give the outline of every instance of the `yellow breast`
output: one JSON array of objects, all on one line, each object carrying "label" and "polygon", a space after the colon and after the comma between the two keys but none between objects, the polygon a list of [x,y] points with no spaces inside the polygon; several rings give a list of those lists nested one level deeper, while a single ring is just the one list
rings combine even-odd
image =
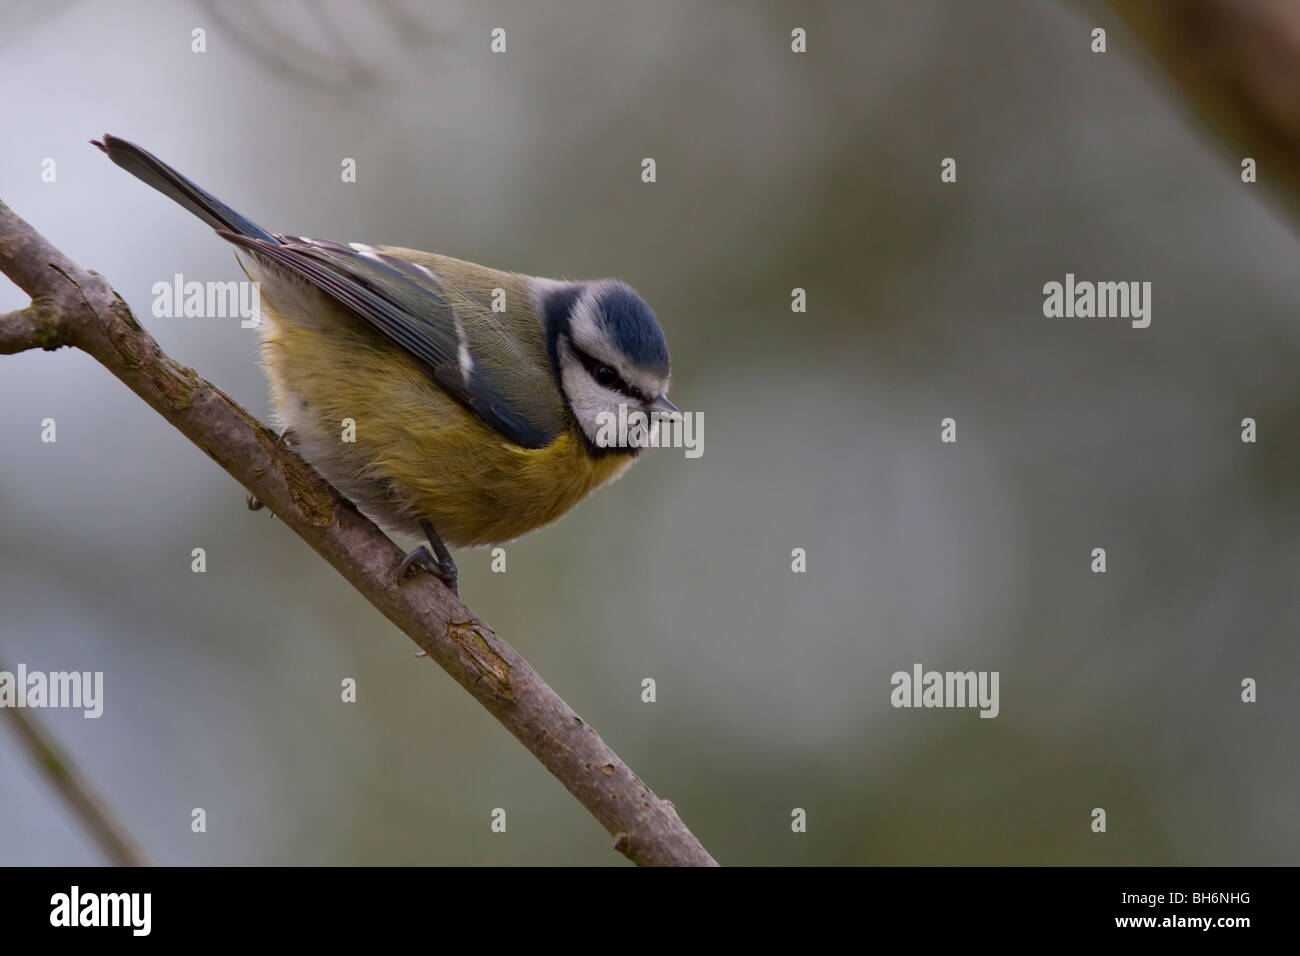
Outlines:
[{"label": "yellow breast", "polygon": [[264,302],[264,361],[272,386],[273,400],[281,426],[292,429],[295,449],[363,510],[391,529],[419,535],[419,520],[430,521],[449,548],[484,545],[511,540],[561,517],[592,491],[618,476],[635,459],[621,453],[592,458],[575,426],[547,447],[531,450],[516,446],[444,393],[411,359],[341,309],[315,296],[307,315],[288,302]]}]

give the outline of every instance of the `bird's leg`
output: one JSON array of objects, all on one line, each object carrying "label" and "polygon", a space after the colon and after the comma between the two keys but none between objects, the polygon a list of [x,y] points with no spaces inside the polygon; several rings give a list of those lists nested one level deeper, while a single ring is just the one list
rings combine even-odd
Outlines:
[{"label": "bird's leg", "polygon": [[[256,511],[260,510],[264,507],[264,503],[262,502],[251,493],[246,496],[246,502],[247,506],[250,511]],[[278,437],[274,447],[278,448],[285,443],[286,438],[294,438],[290,428],[287,427],[283,429]]]},{"label": "bird's leg", "polygon": [[410,567],[419,564],[437,576],[453,593],[458,595],[458,569],[449,551],[438,535],[432,524],[421,520],[420,525],[428,540],[429,546],[422,545],[409,553],[398,567],[397,576],[399,580],[405,576]]}]

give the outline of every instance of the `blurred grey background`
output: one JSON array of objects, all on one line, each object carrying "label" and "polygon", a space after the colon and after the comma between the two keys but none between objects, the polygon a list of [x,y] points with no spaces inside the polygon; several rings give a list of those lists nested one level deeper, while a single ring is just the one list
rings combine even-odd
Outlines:
[{"label": "blurred grey background", "polygon": [[[192,217],[117,169],[85,141],[107,131],[137,141],[273,231],[422,248],[537,275],[626,278],[655,306],[672,346],[676,403],[705,417],[703,457],[661,449],[557,525],[509,546],[507,574],[491,574],[488,551],[460,552],[463,594],[681,815],[723,864],[1010,863],[1246,864],[1297,863],[1297,505],[1300,333],[1294,302],[1298,239],[1265,186],[1241,184],[1238,163],[1196,125],[1110,10],[1075,2],[829,2],[287,3],[29,2],[8,3],[0,27],[0,71],[6,96],[0,197],[82,265],[106,275],[165,349],[265,418],[255,333],[229,320],[152,318],[153,282],[241,278],[229,248]],[[105,716],[36,711],[157,862],[187,864],[621,864],[606,834],[521,746],[279,522],[245,510],[243,489],[89,358],[67,350],[0,357],[0,656],[8,667],[105,671]],[[7,731],[0,731],[0,864],[81,863],[103,859]],[[890,674],[924,667],[1001,672],[1001,715],[890,707]],[[1041,286],[1066,275],[1153,283],[1152,323],[1043,317]],[[1109,29],[1109,53],[1089,52],[1092,27]],[[1241,678],[1259,680],[1259,703],[1240,703]],[[1244,416],[1259,421],[1258,445],[1239,441]],[[0,312],[26,301],[0,279]],[[358,703],[339,703],[342,678],[357,678]],[[1092,548],[1108,549],[1108,573],[1089,572]],[[1108,810],[1108,833],[1090,833],[1092,807]],[[942,158],[958,159],[958,183],[940,183]],[[341,158],[357,158],[358,182],[340,183]],[[491,28],[507,29],[507,53],[489,52]],[[790,52],[791,28],[807,29],[808,53]],[[808,313],[791,313],[791,288],[808,290]],[[207,549],[208,573],[191,573],[191,548]],[[208,833],[190,832],[191,808],[206,808]],[[939,420],[951,416],[959,442],[940,444]],[[641,703],[641,678],[657,679],[658,702]],[[807,549],[808,573],[791,573],[793,547]],[[807,809],[808,833],[791,833],[793,807]],[[57,444],[39,441],[44,417],[57,419]],[[657,159],[658,182],[640,182],[645,156]],[[193,28],[206,28],[207,53],[190,52]],[[495,807],[507,809],[508,832],[489,831]],[[41,182],[43,159],[57,161],[57,182]]]}]

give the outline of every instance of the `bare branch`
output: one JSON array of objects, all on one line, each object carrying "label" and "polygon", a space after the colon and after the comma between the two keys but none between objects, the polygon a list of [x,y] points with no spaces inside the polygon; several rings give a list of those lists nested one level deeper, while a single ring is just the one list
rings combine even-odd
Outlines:
[{"label": "bare branch", "polygon": [[[12,354],[37,347],[56,348],[61,344],[55,338],[53,325],[42,323],[40,309],[34,305],[26,309],[13,312],[0,316],[0,354]],[[49,335],[42,335],[43,328],[49,331]]]},{"label": "bare branch", "polygon": [[33,308],[20,313],[13,329],[0,331],[0,339],[11,352],[19,340],[34,348],[70,344],[90,354],[254,494],[485,707],[552,772],[615,839],[615,848],[640,865],[717,865],[668,802],[655,795],[580,716],[548,686],[523,658],[430,574],[400,583],[394,573],[404,555],[385,535],[270,432],[211,383],[167,357],[102,277],[79,268],[0,202],[0,267],[33,297]]},{"label": "bare branch", "polygon": [[121,822],[113,815],[102,798],[86,780],[54,741],[39,725],[36,720],[17,707],[0,708],[5,713],[21,744],[27,751],[36,767],[40,770],[82,823],[108,859],[118,866],[144,866],[150,863]]}]

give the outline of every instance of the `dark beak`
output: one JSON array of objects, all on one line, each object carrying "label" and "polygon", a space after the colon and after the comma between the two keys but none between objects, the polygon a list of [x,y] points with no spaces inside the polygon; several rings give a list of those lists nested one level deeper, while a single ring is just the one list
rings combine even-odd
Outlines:
[{"label": "dark beak", "polygon": [[666,415],[670,421],[681,421],[683,416],[679,409],[670,401],[664,396],[660,396],[647,406],[648,411]]}]

